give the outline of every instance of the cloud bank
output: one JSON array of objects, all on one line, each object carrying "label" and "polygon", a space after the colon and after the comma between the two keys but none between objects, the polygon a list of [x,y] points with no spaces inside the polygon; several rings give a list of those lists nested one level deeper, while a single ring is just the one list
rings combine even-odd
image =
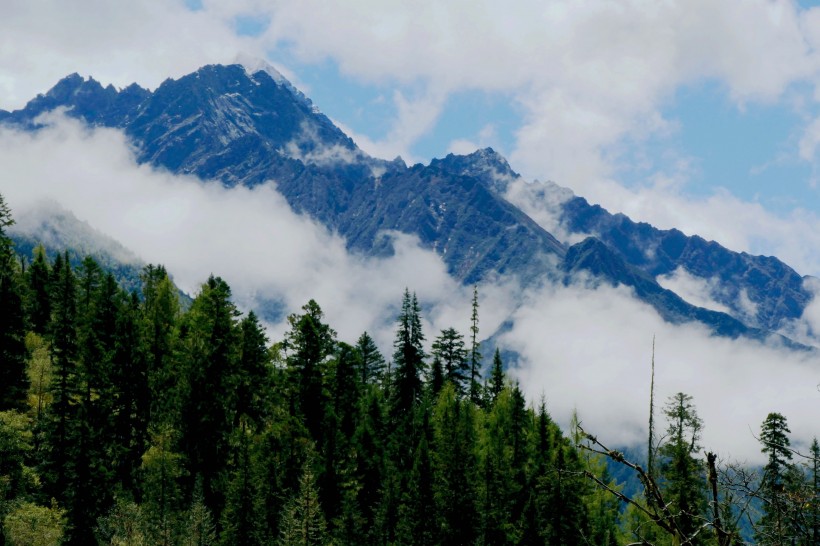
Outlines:
[{"label": "cloud bank", "polygon": [[[115,238],[147,262],[165,264],[183,289],[194,292],[211,272],[227,279],[239,304],[247,308],[263,301],[282,300],[286,312],[295,312],[310,298],[316,299],[342,340],[353,342],[363,330],[369,330],[389,357],[396,313],[405,286],[417,292],[423,307],[425,332],[429,343],[442,328],[452,326],[467,334],[471,290],[450,279],[440,258],[406,235],[395,234],[396,255],[388,259],[373,259],[347,253],[343,240],[304,216],[294,214],[275,188],[275,181],[252,189],[234,189],[137,165],[123,134],[110,128],[89,130],[77,122],[54,115],[49,128],[33,135],[0,128],[0,162],[7,173],[0,181],[0,190],[16,215],[23,216],[43,199],[55,200],[95,228]],[[500,345],[521,355],[512,373],[534,402],[543,394],[554,417],[565,426],[573,409],[577,409],[587,428],[614,444],[643,441],[646,416],[652,336],[657,336],[657,386],[659,403],[678,390],[691,394],[706,425],[704,446],[749,461],[761,460],[753,435],[770,410],[786,414],[798,445],[817,433],[815,416],[820,408],[820,364],[817,359],[746,341],[714,338],[697,325],[670,326],[625,289],[545,286],[522,294],[513,279],[488,281],[480,287],[481,333],[489,336],[510,316],[515,326],[497,339]],[[286,325],[271,324],[271,337],[278,340]]]},{"label": "cloud bank", "polygon": [[[363,330],[382,331],[384,323],[391,323],[405,287],[415,291],[427,305],[428,332],[451,326],[467,331],[470,293],[448,277],[444,263],[433,253],[421,249],[412,237],[394,233],[395,256],[387,259],[373,259],[347,253],[343,240],[304,216],[295,214],[275,188],[275,181],[249,189],[241,187],[229,190],[214,182],[204,182],[192,177],[181,177],[143,165],[137,165],[124,135],[113,129],[88,129],[76,121],[55,114],[43,118],[51,127],[34,134],[0,128],[0,160],[6,174],[0,182],[0,190],[16,215],[24,217],[28,210],[39,209],[41,200],[54,200],[91,226],[114,238],[147,262],[165,264],[183,290],[193,294],[211,272],[228,280],[238,301],[247,308],[261,301],[281,301],[288,312],[295,312],[311,298],[317,300],[342,338],[354,341]],[[483,317],[487,328],[496,328],[511,309],[507,293],[514,287],[501,287],[485,292],[488,304]],[[385,334],[376,340],[389,349],[392,335]],[[281,332],[284,324],[278,324],[273,331]]]}]

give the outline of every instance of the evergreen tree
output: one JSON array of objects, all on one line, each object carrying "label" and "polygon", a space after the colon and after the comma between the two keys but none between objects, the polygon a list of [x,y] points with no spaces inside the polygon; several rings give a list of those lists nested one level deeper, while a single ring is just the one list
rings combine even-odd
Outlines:
[{"label": "evergreen tree", "polygon": [[53,299],[53,316],[50,328],[52,343],[52,361],[54,376],[51,387],[53,400],[48,409],[48,415],[44,433],[43,452],[40,458],[41,464],[41,475],[44,481],[45,493],[62,501],[66,500],[68,486],[73,470],[73,454],[74,436],[71,427],[75,413],[76,398],[78,394],[77,345],[77,305],[76,282],[67,254],[55,262],[52,291]]},{"label": "evergreen tree", "polygon": [[699,444],[702,428],[702,422],[698,416],[692,401],[692,397],[683,393],[677,393],[670,398],[664,409],[668,424],[665,443],[661,446],[660,453],[662,459],[660,468],[663,481],[662,490],[670,512],[675,515],[674,523],[681,535],[680,540],[691,538],[700,526],[706,510],[706,481],[702,466],[694,456],[702,449]]},{"label": "evergreen tree", "polygon": [[497,399],[504,387],[505,380],[505,376],[502,359],[498,348],[496,348],[494,354],[490,380],[490,391],[493,402]]},{"label": "evergreen tree", "polygon": [[154,531],[153,534],[155,545],[170,546],[175,543],[177,517],[182,508],[183,498],[179,480],[186,474],[183,467],[183,456],[174,450],[177,434],[168,424],[158,426],[150,431],[149,447],[142,456],[140,469],[141,481],[142,505]]},{"label": "evergreen tree", "polygon": [[382,381],[385,372],[386,364],[384,358],[379,351],[370,335],[365,330],[359,338],[357,342],[356,347],[358,354],[361,377],[361,384],[373,383]]},{"label": "evergreen tree", "polygon": [[261,544],[260,539],[263,535],[261,528],[263,519],[259,513],[257,500],[259,493],[254,474],[254,466],[252,462],[252,445],[255,439],[252,429],[247,426],[247,417],[243,417],[239,426],[235,433],[235,441],[238,445],[237,461],[231,474],[231,478],[227,486],[226,505],[222,515],[222,531],[219,543],[226,545],[248,545]]},{"label": "evergreen tree", "polygon": [[389,504],[383,501],[386,472],[386,449],[385,445],[386,429],[383,391],[371,385],[367,389],[360,402],[361,410],[354,437],[356,460],[356,475],[359,486],[357,493],[357,501],[363,520],[363,527],[366,531],[365,544],[381,544],[382,531],[377,524],[379,507],[385,507]]},{"label": "evergreen tree", "polygon": [[178,337],[179,300],[175,288],[163,266],[147,265],[141,274],[143,298],[142,315],[142,336],[145,341],[150,404],[148,416],[150,422],[172,424],[179,418],[175,414],[179,409],[178,386],[184,382],[179,367],[174,365],[174,344]]},{"label": "evergreen tree", "polygon": [[290,328],[286,338],[286,347],[289,353],[287,360],[293,384],[291,392],[294,407],[298,413],[304,417],[304,422],[314,441],[321,445],[321,434],[325,411],[326,398],[323,392],[323,377],[325,361],[334,352],[336,341],[336,332],[322,321],[323,315],[321,308],[314,300],[310,300],[302,309],[304,314],[293,314],[288,317]]},{"label": "evergreen tree", "polygon": [[542,492],[543,497],[535,501],[539,510],[539,519],[543,521],[542,534],[548,544],[581,545],[587,544],[587,539],[590,535],[590,523],[584,499],[588,492],[588,487],[583,478],[582,466],[576,451],[564,443],[556,449],[555,472],[548,472],[535,478],[536,485],[535,492]]},{"label": "evergreen tree", "polygon": [[428,439],[430,429],[427,412],[425,410],[422,423],[420,437],[416,450],[413,464],[408,481],[408,485],[399,508],[397,528],[397,543],[409,545],[432,544],[438,543],[437,525],[437,512],[435,504],[432,462]]},{"label": "evergreen tree", "polygon": [[478,452],[481,458],[479,465],[481,485],[479,495],[481,520],[480,531],[480,545],[500,545],[517,544],[521,538],[513,515],[517,501],[521,493],[520,486],[515,477],[519,472],[513,465],[513,453],[511,448],[512,430],[512,390],[506,388],[500,392],[494,403],[488,406],[482,438]]},{"label": "evergreen tree", "polygon": [[220,479],[230,455],[229,439],[233,423],[234,410],[231,406],[232,389],[237,383],[239,333],[236,321],[238,312],[230,299],[230,287],[220,278],[211,276],[203,287],[185,318],[186,334],[182,341],[186,354],[187,388],[183,405],[181,429],[183,450],[188,459],[190,476],[201,478],[204,502],[218,522],[223,507],[224,491]]},{"label": "evergreen tree", "polygon": [[469,363],[467,359],[468,352],[465,348],[465,343],[462,335],[453,328],[449,328],[441,331],[440,335],[435,339],[432,345],[433,356],[439,360],[444,370],[444,376],[446,380],[452,382],[457,392],[462,396],[465,392],[465,387],[464,383],[468,379],[467,374],[469,370]]},{"label": "evergreen tree", "polygon": [[474,407],[471,402],[459,399],[452,384],[447,382],[438,398],[434,412],[435,447],[434,458],[435,485],[434,489],[440,529],[438,543],[444,545],[471,544],[476,537],[479,523],[476,489],[477,477],[477,467],[475,455],[475,424]]},{"label": "evergreen tree", "polygon": [[203,483],[198,479],[195,485],[193,499],[191,506],[188,512],[188,516],[181,534],[182,538],[181,542],[182,546],[210,546],[216,543],[216,532],[212,514],[205,501],[203,491]]},{"label": "evergreen tree", "polygon": [[411,296],[409,290],[405,289],[401,310],[398,320],[398,327],[394,344],[395,350],[393,359],[395,368],[392,410],[394,418],[399,418],[406,420],[411,418],[413,409],[421,396],[422,376],[424,369],[424,359],[425,355],[422,345],[424,338],[421,327],[420,312],[415,294]]},{"label": "evergreen tree", "polygon": [[786,419],[781,413],[769,413],[762,424],[760,440],[763,446],[761,450],[768,458],[761,483],[761,491],[765,500],[764,513],[759,522],[756,531],[756,538],[758,543],[775,545],[786,544],[792,540],[792,533],[790,528],[787,501],[788,491],[792,485],[789,480],[792,456],[788,434],[790,433]]},{"label": "evergreen tree", "polygon": [[254,312],[250,311],[246,317],[241,321],[239,327],[241,336],[239,362],[239,368],[236,375],[237,383],[234,387],[236,395],[234,406],[233,426],[237,427],[243,415],[249,417],[257,431],[261,427],[264,417],[267,413],[273,387],[271,372],[271,358],[268,346],[268,340],[263,328]]},{"label": "evergreen tree", "polygon": [[808,513],[807,518],[808,522],[807,537],[811,544],[816,546],[820,544],[820,444],[815,436],[810,447],[810,459],[809,463],[810,471]]},{"label": "evergreen tree", "polygon": [[437,398],[444,384],[445,380],[444,370],[441,359],[438,355],[434,354],[431,366],[429,385],[431,398]]},{"label": "evergreen tree", "polygon": [[280,546],[323,546],[328,543],[327,524],[320,504],[317,485],[310,460],[307,460],[303,467],[298,489],[289,502],[284,512],[279,543]]},{"label": "evergreen tree", "polygon": [[480,344],[478,340],[479,329],[478,320],[478,296],[477,285],[474,285],[471,312],[471,324],[470,328],[471,338],[471,346],[469,354],[470,384],[469,391],[470,399],[476,404],[480,404],[482,400],[480,379],[481,377],[481,362],[482,356],[480,352]]},{"label": "evergreen tree", "polygon": [[[359,376],[355,367],[355,349],[346,343],[339,343],[335,357],[330,363],[328,380],[330,395],[330,402],[327,407],[323,436],[324,442],[323,449],[324,469],[319,480],[322,501],[327,518],[332,523],[341,516],[341,512],[343,499],[354,497],[348,490],[352,489],[351,477],[355,472],[355,459],[351,442],[355,432],[359,406]],[[352,510],[352,505],[348,504],[348,509]],[[349,513],[349,519],[355,516]]]},{"label": "evergreen tree", "polygon": [[141,315],[140,302],[135,292],[123,298],[121,310],[116,319],[116,332],[112,368],[110,372],[110,407],[113,418],[113,443],[111,451],[114,467],[116,481],[127,491],[134,491],[137,484],[137,472],[141,463],[141,457],[147,448],[150,407],[150,390],[148,378],[148,356],[141,326]]},{"label": "evergreen tree", "polygon": [[1,194],[0,196],[0,411],[11,409],[24,409],[29,383],[26,371],[26,363],[27,353],[25,344],[26,320],[23,303],[23,292],[12,242],[6,234],[6,228],[14,224],[11,214]]},{"label": "evergreen tree", "polygon": [[67,507],[70,522],[69,543],[86,544],[93,540],[93,531],[97,518],[107,511],[111,502],[111,467],[114,462],[109,460],[109,454],[114,451],[112,413],[111,371],[116,329],[118,286],[110,274],[104,277],[101,267],[90,257],[86,257],[81,264],[78,277],[78,391],[77,409],[72,426],[75,439],[73,458],[74,471],[70,485],[71,497]]},{"label": "evergreen tree", "polygon": [[51,306],[49,290],[50,268],[46,255],[45,249],[41,244],[33,249],[33,259],[31,265],[26,272],[28,285],[28,312],[32,331],[42,335],[46,335],[51,316]]}]

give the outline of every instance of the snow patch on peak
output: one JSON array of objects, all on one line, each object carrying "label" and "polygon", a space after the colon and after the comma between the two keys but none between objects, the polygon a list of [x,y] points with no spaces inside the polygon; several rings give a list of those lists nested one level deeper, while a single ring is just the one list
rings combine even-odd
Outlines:
[{"label": "snow patch on peak", "polygon": [[249,55],[245,53],[239,53],[236,57],[233,64],[239,65],[243,67],[248,77],[253,79],[253,75],[261,71],[267,73],[278,85],[282,85],[288,87],[292,87],[292,84],[272,65],[263,59]]},{"label": "snow patch on peak", "polygon": [[315,114],[321,114],[320,109],[303,93],[299,90],[280,72],[275,67],[265,60],[245,53],[238,53],[233,64],[241,66],[244,70],[249,79],[258,85],[259,83],[254,79],[254,75],[260,72],[267,74],[278,85],[288,90],[298,100],[309,108]]}]

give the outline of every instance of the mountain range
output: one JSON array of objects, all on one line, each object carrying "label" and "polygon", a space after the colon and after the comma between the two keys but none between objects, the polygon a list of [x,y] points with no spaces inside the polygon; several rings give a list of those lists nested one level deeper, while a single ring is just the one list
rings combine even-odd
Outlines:
[{"label": "mountain range", "polygon": [[[674,229],[662,230],[606,210],[548,181],[540,189],[558,197],[556,211],[560,232],[553,233],[514,204],[508,192],[514,185],[526,184],[501,155],[488,147],[468,155],[450,155],[427,164],[406,165],[400,157],[392,161],[371,157],[272,67],[234,65],[209,65],[178,79],[168,79],[152,92],[135,84],[119,90],[73,73],[60,81],[49,91],[32,99],[23,109],[11,112],[0,110],[0,123],[33,132],[41,127],[40,115],[58,109],[92,126],[122,129],[136,149],[137,160],[175,173],[193,175],[231,187],[240,185],[250,187],[272,180],[294,211],[314,218],[344,238],[351,251],[380,257],[393,253],[391,231],[416,235],[423,246],[439,254],[453,277],[468,285],[495,275],[515,275],[526,288],[544,282],[573,283],[582,273],[587,282],[626,286],[671,323],[697,321],[718,335],[762,339],[776,338],[791,346],[801,346],[781,335],[787,325],[801,316],[812,297],[803,277],[777,258],[749,255]],[[669,278],[681,273],[709,284],[712,304],[707,309],[663,286]]]}]

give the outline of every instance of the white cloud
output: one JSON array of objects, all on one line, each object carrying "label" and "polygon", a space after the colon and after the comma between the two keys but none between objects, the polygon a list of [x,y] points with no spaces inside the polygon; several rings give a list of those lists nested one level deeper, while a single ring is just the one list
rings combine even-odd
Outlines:
[{"label": "white cloud", "polygon": [[692,275],[684,267],[679,267],[669,275],[662,275],[657,278],[658,283],[663,287],[674,292],[688,302],[699,307],[721,312],[732,314],[731,310],[725,305],[718,303],[715,299],[715,295],[720,293],[722,289],[719,278],[706,279]]},{"label": "white cloud", "polygon": [[[0,161],[6,174],[0,181],[0,190],[13,210],[27,211],[44,199],[57,201],[83,221],[119,241],[146,262],[165,264],[181,288],[192,294],[210,273],[222,276],[230,284],[237,300],[249,308],[259,300],[282,300],[288,313],[296,311],[311,298],[317,300],[343,340],[354,341],[364,329],[372,332],[382,347],[390,349],[392,341],[392,321],[404,287],[414,290],[426,307],[430,340],[441,329],[452,325],[466,332],[471,291],[450,278],[442,261],[434,253],[421,249],[413,237],[394,233],[395,256],[385,259],[367,258],[347,253],[343,240],[303,215],[294,214],[272,183],[246,188],[227,189],[217,183],[173,175],[136,164],[123,133],[110,129],[89,130],[73,120],[54,115],[45,118],[52,126],[33,135],[0,128]],[[492,332],[511,309],[515,284],[487,286],[482,322]],[[284,325],[278,324],[273,329],[280,334]]]},{"label": "white cloud", "polygon": [[545,394],[549,411],[562,426],[568,425],[573,409],[577,409],[586,429],[611,445],[645,443],[653,335],[656,339],[656,407],[660,408],[669,396],[679,391],[692,395],[697,410],[705,425],[703,446],[727,457],[761,463],[760,447],[754,437],[768,412],[778,411],[788,418],[794,444],[805,446],[817,432],[815,416],[820,408],[818,356],[809,354],[798,354],[752,342],[711,336],[705,328],[696,324],[674,326],[664,322],[651,307],[635,300],[627,289],[602,286],[594,290],[576,285],[561,290],[551,286],[530,293],[528,303],[514,313],[515,328],[500,338],[501,346],[519,350],[523,364],[514,372],[531,401]]}]

